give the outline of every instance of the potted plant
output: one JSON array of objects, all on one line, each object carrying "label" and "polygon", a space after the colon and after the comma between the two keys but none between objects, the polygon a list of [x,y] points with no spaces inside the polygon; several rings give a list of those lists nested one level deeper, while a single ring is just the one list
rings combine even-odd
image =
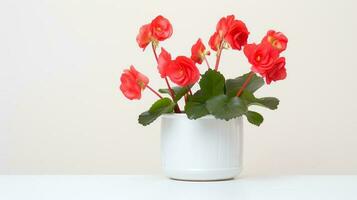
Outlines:
[{"label": "potted plant", "polygon": [[[242,159],[243,115],[252,124],[259,126],[263,121],[263,116],[257,112],[251,110],[251,105],[262,106],[272,110],[276,110],[280,100],[274,97],[257,97],[254,93],[265,84],[269,84],[273,81],[286,79],[285,58],[280,55],[286,49],[288,40],[284,34],[270,29],[259,43],[248,43],[249,32],[245,24],[240,20],[236,19],[233,14],[220,19],[216,26],[216,30],[210,38],[208,43],[212,51],[216,52],[215,64],[211,67],[206,57],[211,54],[200,38],[191,48],[191,56],[178,56],[174,59],[169,52],[162,47],[159,56],[157,52],[160,42],[170,38],[173,32],[172,24],[164,16],[158,16],[149,23],[142,26],[136,38],[139,47],[144,50],[150,44],[157,63],[157,69],[167,88],[156,90],[149,85],[149,79],[132,66],[123,72],[120,79],[121,83],[120,90],[129,100],[140,99],[143,90],[149,90],[159,98],[148,110],[139,115],[138,123],[147,126],[161,116],[162,120],[161,133],[162,165],[165,173],[169,178],[185,180],[220,180],[233,178],[239,174],[242,169]],[[234,78],[227,78],[219,72],[219,68],[222,52],[229,49],[243,51],[251,65],[250,72]],[[207,67],[200,69],[196,66],[205,63]]]}]

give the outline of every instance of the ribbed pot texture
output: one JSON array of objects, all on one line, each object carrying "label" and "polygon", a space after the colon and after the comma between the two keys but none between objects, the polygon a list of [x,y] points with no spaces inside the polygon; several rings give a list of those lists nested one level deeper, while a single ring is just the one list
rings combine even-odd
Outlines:
[{"label": "ribbed pot texture", "polygon": [[243,125],[242,118],[240,117],[228,121],[216,119],[212,116],[208,116],[195,120],[189,120],[185,114],[168,114],[162,116],[161,127],[161,155],[162,167],[165,175],[173,179],[196,181],[207,181],[231,179],[239,175],[242,169]]}]

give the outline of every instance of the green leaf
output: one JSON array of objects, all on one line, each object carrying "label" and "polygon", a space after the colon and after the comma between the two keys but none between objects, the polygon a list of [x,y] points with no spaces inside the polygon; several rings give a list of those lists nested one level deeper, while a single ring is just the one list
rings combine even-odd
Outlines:
[{"label": "green leaf", "polygon": [[209,114],[208,109],[207,111],[205,103],[197,102],[187,102],[185,106],[185,110],[186,114],[189,119],[197,119],[201,117],[205,116]]},{"label": "green leaf", "polygon": [[252,111],[249,111],[245,113],[245,115],[250,123],[256,125],[256,126],[260,126],[260,125],[263,121],[264,119],[262,115],[256,112]]},{"label": "green leaf", "polygon": [[[191,86],[187,87],[172,87],[172,89],[174,92],[175,96],[174,101],[177,102],[188,92],[191,87]],[[171,95],[168,89],[164,88],[166,89],[159,89],[159,92],[162,93]]]},{"label": "green leaf", "polygon": [[229,97],[225,95],[221,95],[213,97],[206,102],[206,107],[209,112],[217,118],[220,119],[224,119],[228,121],[229,120],[233,118],[238,117],[247,112],[247,106],[246,106],[244,101],[242,101],[239,97],[233,96],[235,97]]},{"label": "green leaf", "polygon": [[[226,95],[230,97],[236,96],[239,90],[240,89],[247,78],[249,74],[250,73],[248,73],[234,79],[227,79],[226,82]],[[254,74],[244,90],[244,91],[248,91],[252,93],[253,93],[257,90],[264,85],[264,79]]]},{"label": "green leaf", "polygon": [[266,107],[272,110],[273,110],[277,109],[280,101],[278,101],[280,100],[274,97],[262,97],[264,98],[259,98],[257,102],[257,103]]},{"label": "green leaf", "polygon": [[222,94],[224,94],[225,80],[224,76],[219,72],[211,69],[208,69],[205,74],[203,74],[201,79],[199,82],[200,87],[203,95],[208,98]]},{"label": "green leaf", "polygon": [[188,99],[185,106],[185,110],[186,114],[189,119],[196,119],[204,116],[210,114],[206,107],[206,101],[211,98],[218,95],[224,94],[225,83],[225,79],[223,75],[216,71],[211,69],[210,69],[204,74],[203,74],[201,79],[199,83],[201,89],[198,91],[193,95],[188,96]]},{"label": "green leaf", "polygon": [[206,108],[206,101],[207,97],[203,95],[201,91],[199,90],[193,95],[188,97],[188,101],[186,102],[185,109],[186,114],[189,119],[196,119],[204,116],[209,114],[208,110]]},{"label": "green leaf", "polygon": [[255,105],[265,107],[272,110],[278,109],[277,108],[279,104],[279,99],[278,99],[274,97],[270,97],[256,98],[252,93],[248,91],[244,91],[241,95],[240,97],[245,101],[248,106],[253,105]]},{"label": "green leaf", "polygon": [[176,104],[170,99],[168,98],[164,98],[157,100],[150,108],[148,111],[144,112],[141,114],[139,116],[138,122],[143,125],[145,126],[151,123],[157,119],[160,115],[173,112],[173,110]]}]

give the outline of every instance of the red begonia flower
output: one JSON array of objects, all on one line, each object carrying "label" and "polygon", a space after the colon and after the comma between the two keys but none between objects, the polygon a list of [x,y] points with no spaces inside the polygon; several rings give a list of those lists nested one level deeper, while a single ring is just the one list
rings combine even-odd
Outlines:
[{"label": "red begonia flower", "polygon": [[219,21],[216,26],[216,32],[222,37],[220,38],[224,38],[230,29],[230,28],[232,24],[235,19],[235,17],[234,15],[230,15],[226,17],[222,17]]},{"label": "red begonia flower", "polygon": [[149,79],[144,75],[137,71],[134,66],[130,66],[130,69],[125,69],[120,78],[121,83],[120,88],[120,89],[124,95],[126,97],[131,100],[136,99],[140,99],[141,97],[141,91],[144,90],[149,82]]},{"label": "red begonia flower", "polygon": [[151,24],[146,24],[141,27],[138,34],[136,38],[136,40],[140,48],[143,48],[144,51],[147,46],[152,40],[152,35]]},{"label": "red begonia flower", "polygon": [[167,75],[169,66],[172,61],[171,59],[171,55],[163,48],[161,48],[161,52],[158,59],[158,70],[162,78],[166,77]]},{"label": "red begonia flower", "polygon": [[210,37],[209,42],[209,46],[210,46],[212,50],[217,51],[218,51],[218,50],[220,47],[221,43],[223,39],[218,32],[216,32]]},{"label": "red begonia flower", "polygon": [[267,85],[271,83],[271,81],[275,81],[282,80],[286,78],[287,74],[285,66],[285,58],[283,57],[281,57],[277,59],[273,65],[273,67],[269,70],[267,71],[265,75]]},{"label": "red begonia flower", "polygon": [[249,32],[245,24],[240,20],[235,19],[235,15],[230,15],[226,17],[222,17],[217,24],[216,28],[216,32],[211,36],[209,43],[211,48],[216,51],[218,50],[223,39],[229,44],[232,49],[241,50],[242,46],[246,45],[249,34]]},{"label": "red begonia flower", "polygon": [[200,74],[198,69],[194,62],[194,61],[187,57],[183,56],[178,56],[175,60],[170,63],[168,75],[171,81],[180,86],[185,87],[183,86],[188,86],[197,82],[200,77]]},{"label": "red begonia flower", "polygon": [[202,63],[206,55],[210,55],[210,52],[205,50],[207,49],[206,48],[202,42],[201,38],[200,40],[199,38],[196,43],[192,46],[191,51],[191,59],[195,62],[199,64],[203,64]]},{"label": "red begonia flower", "polygon": [[235,21],[231,22],[228,32],[225,36],[225,40],[229,43],[232,49],[241,50],[242,46],[243,46],[248,43],[247,42],[248,37],[249,33],[248,30],[246,26],[242,21],[238,20],[233,20]]},{"label": "red begonia flower", "polygon": [[288,39],[283,33],[274,31],[275,30],[269,30],[264,38],[263,37],[262,43],[268,43],[272,45],[272,47],[276,49],[280,52],[284,51],[286,49],[288,41]]},{"label": "red begonia flower", "polygon": [[172,26],[168,19],[164,18],[163,16],[159,15],[153,20],[152,20],[151,24],[153,37],[159,41],[162,41],[170,37],[172,37],[171,36],[173,32]]},{"label": "red begonia flower", "polygon": [[279,55],[279,52],[272,48],[269,44],[265,43],[262,43],[258,45],[254,43],[253,44],[249,44],[245,45],[244,49],[244,53],[248,59],[249,63],[252,64],[252,71],[256,72],[262,75],[263,76],[265,76],[266,71],[270,70],[275,62]]}]

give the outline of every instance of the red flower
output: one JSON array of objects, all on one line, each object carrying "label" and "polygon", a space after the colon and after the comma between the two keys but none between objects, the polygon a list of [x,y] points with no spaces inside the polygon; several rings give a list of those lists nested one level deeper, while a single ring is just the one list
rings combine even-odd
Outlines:
[{"label": "red flower", "polygon": [[248,60],[252,65],[252,71],[257,72],[263,76],[265,75],[266,71],[270,70],[272,68],[275,61],[278,57],[279,53],[268,44],[266,43],[262,43],[258,45],[254,43],[253,44],[249,44],[245,45],[244,49],[244,53],[248,59]]},{"label": "red flower", "polygon": [[270,81],[276,81],[285,79],[287,75],[285,65],[285,58],[283,57],[281,57],[277,59],[273,65],[272,69],[266,72],[265,76],[266,80],[266,83],[269,84],[272,82]]},{"label": "red flower", "polygon": [[159,15],[151,22],[152,32],[154,38],[160,41],[162,41],[170,37],[172,37],[171,36],[173,32],[172,26],[168,19],[164,18],[163,16]]},{"label": "red flower", "polygon": [[171,81],[178,85],[183,87],[186,86],[196,83],[200,77],[200,75],[199,71],[194,62],[190,58],[183,56],[178,56],[175,60],[170,63],[168,75]]},{"label": "red flower", "polygon": [[171,59],[171,55],[163,48],[161,48],[161,52],[158,59],[158,69],[161,76],[163,78],[167,76],[169,66],[172,61]]},{"label": "red flower", "polygon": [[199,38],[196,43],[192,46],[191,51],[191,59],[195,62],[199,64],[203,64],[202,63],[206,55],[210,55],[210,52],[205,50],[207,49],[206,48],[202,42],[201,38],[200,40]]},{"label": "red flower", "polygon": [[145,89],[145,88],[149,82],[149,79],[144,75],[137,71],[134,67],[135,66],[130,66],[130,69],[125,69],[120,78],[121,82],[120,89],[124,95],[126,97],[131,100],[136,99],[140,99],[141,97],[141,90]]},{"label": "red flower", "polygon": [[247,28],[245,24],[241,21],[236,19],[234,15],[230,15],[226,17],[222,17],[217,24],[216,28],[216,32],[211,36],[210,41],[209,43],[211,48],[216,51],[218,50],[221,43],[223,39],[230,45],[232,49],[241,50],[242,46],[243,46],[248,43],[247,42],[248,37],[249,33]]},{"label": "red flower", "polygon": [[217,51],[220,47],[221,43],[223,39],[218,32],[216,32],[210,37],[209,42],[209,46],[210,46],[212,50]]},{"label": "red flower", "polygon": [[146,46],[152,41],[152,36],[151,25],[149,24],[145,24],[147,25],[144,25],[140,28],[139,33],[136,38],[136,40],[140,48],[143,48],[145,51]]},{"label": "red flower", "polygon": [[226,36],[225,35],[225,40],[229,43],[232,49],[241,50],[241,47],[247,44],[247,41],[249,33],[248,30],[243,22],[239,20],[234,20],[230,25],[229,30]]},{"label": "red flower", "polygon": [[284,51],[286,49],[287,45],[288,39],[283,33],[274,31],[275,30],[269,30],[264,38],[263,37],[262,43],[268,43],[272,45],[272,47],[276,49],[280,52]]},{"label": "red flower", "polygon": [[219,21],[216,26],[216,32],[222,37],[220,38],[224,38],[230,29],[230,28],[232,24],[235,20],[235,16],[234,15],[230,15],[226,17],[222,17]]},{"label": "red flower", "polygon": [[163,16],[159,15],[150,23],[142,26],[139,31],[138,36],[137,34],[136,40],[140,48],[141,48],[145,49],[150,42],[157,41],[162,41],[168,38],[172,35],[173,29],[172,31],[172,26],[169,21],[165,18]]}]

